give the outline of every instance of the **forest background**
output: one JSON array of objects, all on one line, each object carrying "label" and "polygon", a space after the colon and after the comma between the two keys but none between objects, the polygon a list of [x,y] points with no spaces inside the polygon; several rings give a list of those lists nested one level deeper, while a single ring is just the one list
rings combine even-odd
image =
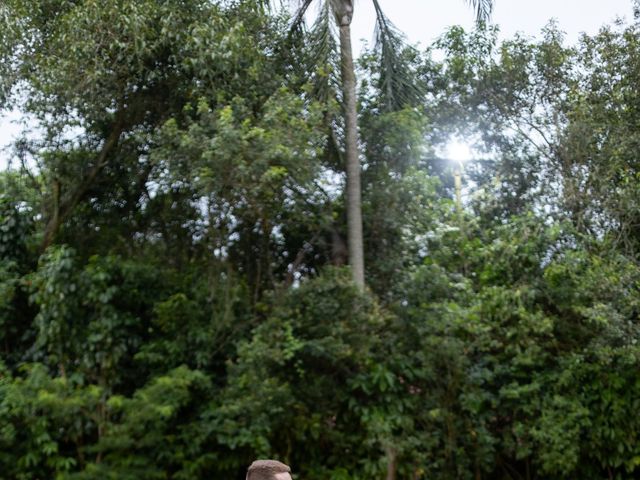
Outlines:
[{"label": "forest background", "polygon": [[[640,207],[640,6],[631,22],[613,24],[569,47],[553,23],[538,40],[521,36],[499,41],[496,29],[486,24],[469,32],[455,26],[424,52],[404,45],[400,33],[380,14],[379,42],[361,57],[357,69],[366,288],[354,284],[347,263],[347,221],[343,194],[345,133],[339,60],[330,9],[309,29],[292,29],[292,16],[257,1],[153,0],[5,0],[0,6],[0,109],[19,109],[36,121],[38,134],[16,140],[8,166],[0,175],[0,477],[8,479],[242,479],[247,465],[257,457],[276,457],[290,464],[302,479],[629,479],[640,472],[640,321]],[[456,209],[452,165],[437,149],[454,136],[474,142],[477,158],[465,166],[464,204]]]}]

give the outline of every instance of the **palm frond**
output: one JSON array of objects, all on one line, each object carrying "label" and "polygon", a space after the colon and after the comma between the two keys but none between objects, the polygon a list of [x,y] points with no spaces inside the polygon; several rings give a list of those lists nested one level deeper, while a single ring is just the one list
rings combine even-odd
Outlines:
[{"label": "palm frond", "polygon": [[397,110],[409,105],[414,105],[420,102],[423,96],[421,90],[417,84],[406,54],[411,50],[405,43],[403,36],[384,14],[378,0],[373,0],[376,13],[375,50],[380,60],[379,77],[379,86],[385,108],[391,111]]},{"label": "palm frond", "polygon": [[273,10],[274,7],[276,2],[273,0],[251,0],[251,4],[256,7],[263,11],[269,11]]},{"label": "palm frond", "polygon": [[291,24],[291,29],[294,30],[301,28],[304,22],[304,17],[313,0],[301,0]]},{"label": "palm frond", "polygon": [[[274,11],[280,9],[285,9],[291,7],[292,0],[241,0],[243,1],[252,2],[261,8],[266,11]],[[302,3],[300,0],[295,3]]]},{"label": "palm frond", "polygon": [[336,97],[340,89],[339,77],[340,65],[336,38],[337,34],[334,19],[334,13],[331,2],[327,1],[321,4],[319,13],[310,31],[307,44],[309,63],[308,70],[313,73],[310,78],[313,85],[313,95],[318,100],[325,103]]},{"label": "palm frond", "polygon": [[474,10],[476,14],[476,23],[482,23],[487,22],[490,18],[493,10],[494,0],[465,0]]}]

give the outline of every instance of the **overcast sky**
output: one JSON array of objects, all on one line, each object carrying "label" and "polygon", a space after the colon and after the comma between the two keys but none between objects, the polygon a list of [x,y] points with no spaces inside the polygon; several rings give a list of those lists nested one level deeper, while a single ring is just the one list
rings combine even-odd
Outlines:
[{"label": "overcast sky", "polygon": [[[594,33],[605,23],[609,23],[618,17],[632,18],[632,0],[496,0],[492,21],[500,26],[502,37],[509,37],[518,31],[535,37],[552,17],[557,20],[561,29],[566,32],[568,42],[575,43],[581,32]],[[451,25],[459,24],[467,28],[473,28],[473,12],[463,0],[379,0],[382,7],[389,18],[399,29],[405,33],[409,42],[427,46]],[[360,51],[363,40],[371,42],[373,36],[375,15],[370,0],[356,0],[353,29],[354,49]],[[0,149],[14,138],[20,130],[19,126],[12,123],[17,119],[15,113],[0,117]],[[0,152],[0,169],[6,165],[6,157]]]},{"label": "overcast sky", "polygon": [[[528,35],[536,35],[553,17],[557,20],[561,29],[567,33],[567,42],[576,42],[581,32],[594,33],[605,23],[609,23],[617,17],[632,19],[632,0],[495,0],[492,22],[499,25],[503,37],[510,37],[517,32],[522,32]],[[459,24],[467,28],[473,28],[474,13],[464,0],[379,0],[384,12],[399,29],[404,32],[411,43],[419,43],[423,46],[427,46],[449,26]],[[375,16],[373,8],[369,8],[370,0],[356,0],[356,11],[354,16],[353,39],[357,40],[364,39],[371,42]]]}]

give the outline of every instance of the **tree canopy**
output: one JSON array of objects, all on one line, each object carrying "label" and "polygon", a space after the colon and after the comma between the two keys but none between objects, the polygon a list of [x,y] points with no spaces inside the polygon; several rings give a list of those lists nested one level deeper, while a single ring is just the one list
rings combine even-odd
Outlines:
[{"label": "tree canopy", "polygon": [[[354,282],[348,264],[347,203],[345,199],[345,131],[339,65],[321,13],[315,28],[292,29],[296,16],[258,1],[164,0],[6,0],[0,4],[0,110],[17,109],[32,127],[10,147],[8,167],[0,173],[0,479],[244,479],[247,466],[258,457],[279,458],[308,480],[421,479],[629,479],[640,473],[640,320],[640,168],[638,161],[640,17],[608,26],[570,46],[563,41],[560,26],[550,23],[538,40],[520,36],[502,41],[490,24],[468,32],[455,26],[423,52],[398,42],[391,53],[379,46],[365,52],[356,64],[366,289]],[[457,213],[453,197],[453,168],[441,148],[454,136],[471,139],[476,157],[465,166],[464,209]],[[383,67],[392,53],[401,86],[416,94],[400,102]],[[470,2],[483,15],[491,2]],[[389,23],[388,39],[401,39]]]}]

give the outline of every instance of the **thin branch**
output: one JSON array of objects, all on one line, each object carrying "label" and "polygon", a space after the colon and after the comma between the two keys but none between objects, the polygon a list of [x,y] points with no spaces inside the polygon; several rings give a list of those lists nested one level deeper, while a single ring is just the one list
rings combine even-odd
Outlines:
[{"label": "thin branch", "polygon": [[[42,196],[42,189],[40,184],[35,177],[28,166],[25,153],[21,151],[19,154],[19,157],[21,166],[21,170],[29,179],[32,185],[32,188],[36,191]],[[41,167],[38,171],[42,171]]]}]

